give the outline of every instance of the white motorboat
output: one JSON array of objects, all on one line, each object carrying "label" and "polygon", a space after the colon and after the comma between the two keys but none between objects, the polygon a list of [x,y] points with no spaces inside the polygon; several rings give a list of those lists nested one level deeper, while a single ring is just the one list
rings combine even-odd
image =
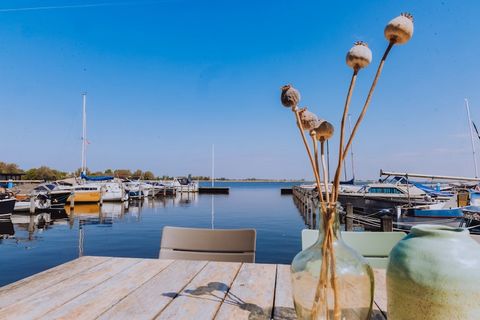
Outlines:
[{"label": "white motorboat", "polygon": [[183,193],[193,193],[198,192],[199,186],[198,182],[192,181],[190,177],[179,177],[181,178],[176,178],[169,184],[165,184],[168,186],[176,188],[176,192]]}]

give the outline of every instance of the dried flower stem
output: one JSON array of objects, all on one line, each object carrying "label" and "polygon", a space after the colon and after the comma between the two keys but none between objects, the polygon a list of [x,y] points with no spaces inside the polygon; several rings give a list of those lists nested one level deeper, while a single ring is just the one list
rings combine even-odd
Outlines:
[{"label": "dried flower stem", "polygon": [[[313,304],[311,312],[312,314],[312,319],[316,319],[318,314],[321,312],[320,307],[324,306],[325,308],[326,317],[328,318],[327,288],[328,267],[329,259],[327,258],[330,245],[329,246],[329,242],[330,236],[327,227],[327,223],[326,218],[322,219],[323,225],[323,229],[327,231],[324,236],[324,241],[322,247],[322,259],[320,271],[319,279],[316,290]],[[322,215],[326,215],[325,211]]]},{"label": "dried flower stem", "polygon": [[310,148],[306,139],[302,123],[300,118],[299,111],[297,107],[295,107],[291,109],[295,114],[298,128],[299,128],[301,136],[313,169],[316,182],[318,190],[320,203],[321,203],[322,209],[325,208],[325,204],[321,190],[321,184],[320,177],[318,171],[317,169],[316,171],[316,165],[311,153]]},{"label": "dried flower stem", "polygon": [[341,169],[343,161],[342,160],[344,136],[345,132],[345,125],[351,100],[351,96],[352,96],[356,81],[359,69],[355,68],[351,79],[345,103],[344,110],[341,122],[340,138],[339,143],[339,155],[337,167],[334,178],[332,193],[333,199],[331,199],[337,201],[338,197],[338,193],[340,178]]},{"label": "dried flower stem", "polygon": [[320,276],[316,290],[314,302],[312,309],[312,319],[316,319],[316,316],[322,311],[318,309],[322,306],[326,306],[326,317],[329,318],[328,310],[327,297],[328,286],[327,282],[329,266],[330,268],[330,279],[332,288],[334,295],[334,302],[333,319],[337,320],[341,320],[341,311],[339,294],[338,289],[338,280],[336,276],[336,259],[333,244],[334,239],[333,222],[335,219],[335,210],[336,206],[331,202],[324,215],[323,226],[325,231],[322,249],[322,262],[320,272]]},{"label": "dried flower stem", "polygon": [[[340,160],[342,161],[344,160],[351,145],[354,137],[359,126],[365,115],[371,100],[374,91],[377,83],[382,71],[384,64],[389,53],[395,42],[390,42],[388,46],[385,51],[378,68],[373,82],[369,92],[363,108],[359,117],[356,122],[345,148],[341,154]],[[338,192],[336,196],[338,200]]]},{"label": "dried flower stem", "polygon": [[341,316],[340,299],[338,289],[338,280],[336,274],[336,263],[335,250],[333,244],[334,239],[333,238],[333,223],[336,212],[335,213],[335,208],[332,208],[329,222],[330,240],[330,253],[331,275],[331,282],[334,295],[334,320],[340,320]]},{"label": "dried flower stem", "polygon": [[[335,174],[333,191],[331,200],[327,195],[327,209],[325,217],[326,223],[325,229],[323,257],[319,281],[316,292],[316,299],[312,311],[312,316],[317,314],[320,303],[322,303],[321,296],[322,289],[326,290],[325,282],[329,267],[331,268],[330,272],[332,289],[334,294],[334,307],[333,318],[336,320],[341,318],[341,310],[339,300],[338,283],[335,270],[336,268],[336,261],[333,243],[333,228],[335,204],[338,201],[340,176],[343,162],[352,142],[358,128],[365,115],[371,100],[374,91],[387,57],[394,43],[390,42],[382,58],[368,95],[361,113],[358,118],[344,149],[343,148],[343,143],[346,119],[350,103],[358,72],[357,68],[354,70],[348,92],[341,124],[341,130],[339,150],[338,165]],[[324,160],[322,157],[322,164],[324,167]],[[326,300],[326,291],[323,298]],[[322,156],[323,154],[323,143],[322,145]],[[330,259],[329,263],[324,261]],[[328,305],[327,307],[327,318],[328,316]]]},{"label": "dried flower stem", "polygon": [[333,192],[330,196],[330,190],[329,192],[328,184],[327,169],[325,159],[325,154],[324,145],[325,141],[321,141],[321,159],[323,172],[325,191],[326,195],[326,199],[327,203],[331,205],[333,202]]}]

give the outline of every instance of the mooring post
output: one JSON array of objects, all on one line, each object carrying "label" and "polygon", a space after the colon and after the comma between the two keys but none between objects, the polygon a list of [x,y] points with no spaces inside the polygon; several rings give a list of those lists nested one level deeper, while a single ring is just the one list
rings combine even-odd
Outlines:
[{"label": "mooring post", "polygon": [[35,212],[35,197],[32,195],[30,198],[30,214],[34,214]]},{"label": "mooring post", "polygon": [[347,203],[346,206],[346,218],[345,225],[346,231],[352,231],[353,229],[353,206],[351,203]]},{"label": "mooring post", "polygon": [[382,231],[385,232],[392,232],[393,230],[393,220],[391,216],[390,216],[385,215],[381,217],[381,223]]},{"label": "mooring post", "polygon": [[102,185],[100,189],[100,206],[104,205],[103,204],[104,193],[105,189],[104,191],[104,186]]},{"label": "mooring post", "polygon": [[74,209],[75,199],[75,193],[72,189],[70,197],[70,209],[72,210]]}]

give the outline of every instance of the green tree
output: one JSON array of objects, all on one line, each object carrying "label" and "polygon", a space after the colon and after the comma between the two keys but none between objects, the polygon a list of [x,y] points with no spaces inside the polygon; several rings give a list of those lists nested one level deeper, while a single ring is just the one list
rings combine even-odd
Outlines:
[{"label": "green tree", "polygon": [[10,163],[0,162],[0,173],[23,173],[23,170],[20,169],[18,165],[14,163]]},{"label": "green tree", "polygon": [[26,171],[24,179],[28,180],[39,180],[52,181],[62,179],[66,177],[67,173],[52,169],[46,166],[42,166],[38,168],[33,168]]},{"label": "green tree", "polygon": [[154,180],[155,178],[155,176],[153,172],[149,171],[145,171],[143,174],[143,179],[146,180]]},{"label": "green tree", "polygon": [[126,169],[118,169],[114,171],[114,176],[115,176],[119,178],[128,178],[132,176],[132,174],[130,170]]},{"label": "green tree", "polygon": [[143,174],[142,170],[138,169],[132,173],[132,177],[137,179],[142,178]]}]

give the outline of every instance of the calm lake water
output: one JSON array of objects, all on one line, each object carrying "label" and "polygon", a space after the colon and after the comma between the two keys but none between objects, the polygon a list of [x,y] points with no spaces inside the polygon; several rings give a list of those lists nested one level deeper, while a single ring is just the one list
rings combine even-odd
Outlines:
[{"label": "calm lake water", "polygon": [[131,203],[127,206],[119,203],[106,203],[100,208],[96,205],[76,205],[74,215],[62,214],[43,214],[31,216],[27,214],[15,214],[10,221],[0,221],[0,234],[14,233],[14,235],[0,241],[0,286],[4,285],[71,260],[77,258],[80,254],[87,255],[147,258],[158,258],[162,228],[166,226],[198,227],[203,228],[255,228],[257,232],[257,244],[256,263],[290,263],[296,253],[301,250],[301,230],[306,227],[290,195],[280,196],[280,188],[291,187],[293,183],[216,183],[216,186],[230,186],[230,195],[186,195],[169,198],[147,199],[142,203]]}]

